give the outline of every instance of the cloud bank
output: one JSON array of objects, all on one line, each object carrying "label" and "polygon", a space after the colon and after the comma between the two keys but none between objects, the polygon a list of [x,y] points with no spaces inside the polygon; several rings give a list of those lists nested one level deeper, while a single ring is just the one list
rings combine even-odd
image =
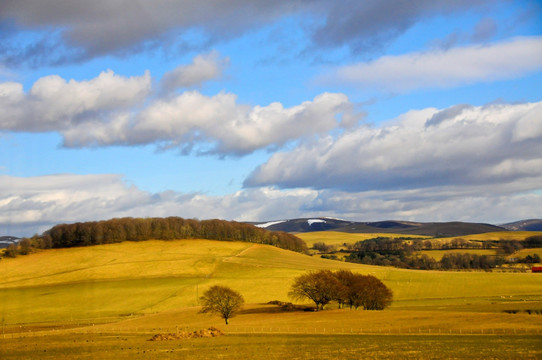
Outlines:
[{"label": "cloud bank", "polygon": [[381,220],[385,218],[422,221],[444,221],[455,220],[489,222],[506,222],[532,216],[532,209],[542,208],[542,195],[534,193],[514,194],[489,194],[482,191],[472,191],[469,197],[456,197],[452,188],[433,188],[418,190],[382,190],[359,192],[350,192],[302,189],[282,190],[270,187],[247,189],[223,196],[211,196],[204,194],[167,191],[159,193],[150,193],[126,184],[121,176],[113,174],[90,175],[58,174],[49,176],[27,177],[0,176],[0,186],[3,190],[0,194],[0,233],[18,236],[28,236],[45,231],[56,224],[109,219],[116,217],[153,217],[180,216],[186,218],[217,218],[241,221],[263,221],[303,217],[332,216],[347,219]]},{"label": "cloud bank", "polygon": [[[22,63],[37,66],[44,63],[53,64],[83,61],[108,54],[119,56],[165,46],[170,48],[207,48],[213,44],[240,36],[251,30],[271,24],[283,18],[299,15],[311,17],[313,25],[305,30],[313,48],[327,49],[348,46],[353,52],[367,52],[381,47],[399,36],[417,23],[435,17],[452,13],[466,13],[497,5],[506,0],[490,0],[450,1],[446,0],[416,1],[401,3],[392,0],[338,1],[316,0],[312,1],[296,0],[224,0],[190,1],[142,0],[136,2],[129,0],[100,0],[77,2],[66,0],[35,1],[31,0],[4,0],[0,5],[0,25],[4,30],[4,39],[0,41],[3,62],[12,66]],[[32,32],[35,36],[30,39],[19,36],[25,32]]]},{"label": "cloud bank", "polygon": [[308,187],[316,189],[337,189],[349,191],[416,189],[454,186],[458,195],[465,189],[498,193],[522,192],[540,189],[542,181],[542,125],[540,118],[542,111],[542,102],[519,104],[496,104],[477,107],[468,105],[460,105],[441,110],[433,108],[411,111],[390,122],[378,127],[365,126],[346,132],[337,139],[331,137],[323,138],[315,143],[301,146],[291,151],[273,154],[269,160],[254,171],[245,182],[245,186],[278,186],[284,188]]},{"label": "cloud bank", "polygon": [[517,38],[504,42],[487,45],[474,45],[449,49],[392,56],[384,56],[373,61],[340,67],[318,79],[319,83],[340,83],[365,88],[372,88],[392,92],[406,92],[418,89],[429,88],[447,88],[483,82],[491,82],[521,77],[536,71],[542,70],[542,36]]}]

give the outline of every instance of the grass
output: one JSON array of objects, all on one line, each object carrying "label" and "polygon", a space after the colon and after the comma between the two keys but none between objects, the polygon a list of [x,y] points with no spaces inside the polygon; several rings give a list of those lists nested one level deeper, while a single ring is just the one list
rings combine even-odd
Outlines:
[{"label": "grass", "polygon": [[223,242],[204,240],[180,240],[176,241],[153,241],[142,243],[126,243],[60,250],[52,250],[0,262],[0,316],[8,323],[22,323],[110,317],[121,317],[127,314],[149,314],[179,307],[196,306],[198,297],[206,288],[216,284],[227,285],[242,293],[247,303],[261,303],[273,300],[288,301],[288,291],[293,278],[307,271],[313,270],[342,268],[376,276],[384,281],[394,292],[394,306],[415,301],[419,304],[456,304],[466,301],[473,303],[486,302],[495,297],[504,296],[542,295],[539,274],[419,271],[347,263],[308,256],[269,246],[236,242]]},{"label": "grass", "polygon": [[438,261],[440,261],[444,255],[448,253],[451,254],[459,254],[466,253],[480,255],[495,256],[497,253],[496,249],[451,249],[447,250],[424,250],[419,252],[420,255],[424,254]]},{"label": "grass", "polygon": [[401,237],[427,239],[431,237],[427,236],[397,234],[387,233],[349,233],[330,231],[321,231],[319,232],[311,232],[295,234],[295,235],[304,240],[310,249],[316,242],[323,242],[327,245],[334,245],[340,247],[346,243],[352,245],[359,241],[365,240],[378,237],[396,238]]},{"label": "grass", "polygon": [[479,234],[475,234],[463,236],[459,236],[444,238],[439,238],[439,240],[451,240],[455,238],[461,238],[467,240],[479,241],[498,240],[524,240],[526,237],[538,235],[542,235],[542,231],[504,231],[500,232],[492,232]]},{"label": "grass", "polygon": [[541,258],[542,256],[542,248],[532,248],[530,249],[524,249],[520,250],[509,256],[508,257],[520,258],[524,258],[529,255],[531,255],[538,254]]},{"label": "grass", "polygon": [[119,335],[103,333],[102,334],[52,335],[44,336],[38,343],[32,338],[22,338],[1,342],[0,357],[5,360],[12,359],[29,359],[33,358],[54,359],[92,358],[97,359],[174,359],[182,358],[191,359],[310,359],[406,359],[435,359],[439,358],[470,359],[538,359],[542,354],[539,337],[530,335],[516,336],[444,336],[389,335],[385,336],[365,335],[355,335],[343,336],[339,335],[281,334],[230,335],[208,339],[191,339],[175,341],[153,342],[147,341],[149,337],[141,334],[125,334]]},{"label": "grass", "polygon": [[[533,358],[541,357],[539,334],[542,327],[542,315],[529,315],[526,310],[542,310],[541,274],[420,271],[371,266],[321,259],[265,245],[204,240],[179,240],[113,244],[90,247],[52,250],[0,261],[0,318],[2,329],[0,336],[0,358],[118,358],[214,358],[221,354],[225,358],[261,358],[262,354],[279,358],[436,358],[438,354],[457,358],[478,357],[483,350],[494,358]],[[393,290],[395,301],[390,309],[383,311],[355,311],[332,309],[317,313],[297,312],[279,313],[276,306],[261,305],[271,300],[289,301],[287,294],[293,279],[306,271],[340,268],[377,276]],[[240,292],[248,304],[244,312],[232,320],[227,328],[219,317],[198,313],[198,296],[214,284],[226,285]],[[230,333],[222,338],[185,340],[178,342],[151,343],[147,341],[154,333],[175,331],[180,328],[199,329],[214,325]],[[361,335],[330,334],[331,329],[357,329]],[[510,338],[492,334],[512,334],[517,330],[522,333]],[[438,336],[433,333],[452,329],[452,334]],[[412,328],[422,329],[422,335],[410,335]],[[466,336],[460,331],[471,331],[478,335]],[[392,344],[397,344],[396,351],[390,351]],[[503,310],[518,310],[515,315]]]}]

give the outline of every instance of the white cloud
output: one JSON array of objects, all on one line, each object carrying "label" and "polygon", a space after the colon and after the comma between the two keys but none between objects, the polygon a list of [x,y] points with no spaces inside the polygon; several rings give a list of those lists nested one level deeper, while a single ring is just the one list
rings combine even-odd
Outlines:
[{"label": "white cloud", "polygon": [[[5,22],[4,33],[5,42],[0,41],[4,63],[14,66],[24,63],[41,64],[76,62],[110,54],[119,56],[151,49],[165,48],[169,53],[176,48],[186,49],[203,48],[218,42],[241,36],[251,30],[261,28],[286,17],[303,16],[315,25],[305,30],[314,48],[326,49],[347,46],[358,52],[366,52],[383,46],[400,35],[419,22],[439,16],[492,9],[505,0],[482,0],[458,1],[440,0],[399,3],[393,0],[346,0],[340,1],[318,0],[311,1],[299,0],[214,0],[198,1],[140,0],[136,2],[129,0],[104,0],[82,1],[51,0],[46,2],[31,0],[3,0],[0,4],[0,22]],[[27,31],[32,31],[34,35],[27,46],[21,46],[11,38]],[[199,38],[195,41],[191,37],[195,32]]]},{"label": "white cloud", "polygon": [[132,217],[179,216],[187,218],[219,218],[244,221],[259,220],[279,216],[297,216],[303,203],[310,201],[317,196],[317,192],[312,190],[301,190],[281,191],[269,188],[251,189],[224,196],[212,196],[194,193],[186,194],[169,191],[154,194],[143,191],[134,186],[127,185],[121,176],[112,174],[92,175],[60,174],[25,178],[0,175],[0,234],[22,235],[29,236],[36,232],[40,233],[56,224],[83,221],[88,221],[130,216]]},{"label": "white cloud", "polygon": [[449,49],[415,53],[393,56],[384,56],[373,61],[340,67],[334,70],[330,74],[321,76],[317,81],[324,83],[340,83],[392,92],[406,92],[418,89],[429,88],[447,88],[481,82],[490,82],[521,77],[534,72],[542,70],[542,37],[521,37],[503,42],[486,45],[474,45]]},{"label": "white cloud", "polygon": [[284,188],[309,187],[320,189],[342,189],[352,191],[395,189],[421,189],[443,186],[456,186],[467,189],[480,186],[496,193],[520,192],[540,189],[542,182],[542,129],[539,125],[542,114],[542,103],[498,104],[479,107],[469,106],[458,106],[440,111],[432,108],[409,112],[386,124],[373,128],[366,126],[347,132],[337,139],[325,138],[315,144],[301,146],[289,152],[275,153],[269,160],[254,171],[244,183],[248,186],[279,186]]},{"label": "white cloud", "polygon": [[116,75],[111,70],[100,73],[98,77],[85,81],[66,80],[56,75],[46,76],[36,81],[28,93],[24,92],[22,84],[13,82],[0,83],[0,128],[5,130],[28,131],[61,131],[67,129],[75,124],[91,120],[101,119],[109,112],[121,110],[137,105],[149,95],[151,88],[151,78],[148,72],[141,76],[127,78]]},{"label": "white cloud", "polygon": [[218,79],[222,76],[222,72],[229,62],[229,58],[220,58],[220,54],[218,52],[214,51],[209,53],[196,56],[190,65],[180,65],[175,69],[165,74],[161,80],[161,86],[164,92],[170,92],[179,88],[183,88],[201,85],[204,82],[211,80]]},{"label": "white cloud", "polygon": [[[260,149],[281,147],[288,142],[315,135],[322,136],[339,127],[349,128],[357,124],[359,118],[345,94],[323,93],[311,100],[286,109],[279,101],[263,106],[250,106],[237,103],[237,95],[221,92],[213,96],[207,96],[194,90],[152,98],[151,77],[148,71],[143,76],[126,78],[107,70],[94,79],[85,81],[65,80],[55,75],[40,78],[26,94],[21,83],[11,82],[0,83],[0,130],[39,132],[55,131],[63,135],[63,145],[67,147],[93,147],[119,145],[155,144],[161,148],[176,148],[185,153],[228,155],[241,156]],[[219,61],[216,53],[199,58],[195,57],[194,64],[179,68],[165,77],[165,86],[170,90],[197,80],[202,82],[206,76],[213,76],[207,67]]]},{"label": "white cloud", "polygon": [[444,221],[455,220],[500,223],[526,218],[532,218],[542,207],[542,195],[534,193],[515,193],[492,194],[480,186],[466,190],[453,187],[441,187],[411,190],[380,190],[360,192],[344,192],[332,190],[314,190],[306,189],[280,190],[268,187],[247,189],[223,196],[212,196],[194,193],[185,194],[169,191],[153,194],[128,185],[123,180],[122,176],[113,174],[89,175],[58,174],[54,175],[23,178],[24,177],[0,176],[0,235],[30,236],[44,231],[57,224],[108,219],[116,217],[159,217],[176,216],[205,219],[216,218],[241,221],[261,221],[278,220],[299,217],[315,217],[328,216],[361,221],[396,219],[423,221]]}]

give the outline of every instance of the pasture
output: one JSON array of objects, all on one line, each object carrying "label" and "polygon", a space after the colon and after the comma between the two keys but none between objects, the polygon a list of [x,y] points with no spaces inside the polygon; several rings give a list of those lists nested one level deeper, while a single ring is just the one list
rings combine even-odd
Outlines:
[{"label": "pasture", "polygon": [[300,238],[305,241],[308,247],[311,248],[315,243],[322,242],[328,245],[333,245],[339,247],[339,248],[346,244],[354,245],[356,242],[378,237],[397,238],[404,237],[422,239],[426,239],[430,238],[429,236],[396,234],[390,233],[348,233],[332,231],[320,231],[318,232],[310,232],[295,234]]},{"label": "pasture", "polygon": [[[215,357],[220,353],[226,358],[259,358],[265,353],[267,358],[283,358],[285,353],[294,358],[358,358],[362,356],[385,358],[419,358],[436,357],[436,351],[459,358],[478,357],[483,349],[494,358],[536,358],[542,356],[541,332],[542,316],[531,311],[542,310],[542,275],[527,273],[503,273],[419,271],[362,265],[322,259],[260,244],[203,240],[129,242],[81,248],[47,250],[26,256],[0,260],[0,316],[2,331],[0,338],[0,358],[73,358],[73,354],[98,358],[173,358],[182,354],[189,358]],[[340,268],[377,276],[394,291],[394,302],[389,310],[379,311],[337,309],[333,305],[323,312],[283,312],[278,307],[264,304],[272,300],[290,301],[287,294],[294,278],[307,271]],[[244,311],[225,325],[220,317],[198,313],[198,297],[209,287],[216,284],[228,286],[242,293],[247,304]],[[172,332],[182,329],[202,329],[210,326],[218,327],[227,334],[223,337],[154,343],[146,341],[154,334]]]}]

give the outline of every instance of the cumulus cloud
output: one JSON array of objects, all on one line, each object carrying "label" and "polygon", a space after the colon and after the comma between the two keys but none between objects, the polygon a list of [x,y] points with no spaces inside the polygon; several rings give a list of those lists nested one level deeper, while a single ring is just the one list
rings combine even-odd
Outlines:
[{"label": "cumulus cloud", "polygon": [[204,82],[220,78],[224,69],[229,63],[229,58],[220,58],[220,54],[214,50],[213,52],[196,56],[190,65],[180,65],[175,69],[167,73],[162,77],[161,82],[162,91],[167,93],[175,90],[179,88],[183,88],[201,85]]},{"label": "cumulus cloud", "polygon": [[480,82],[489,82],[517,78],[538,71],[542,70],[542,37],[521,37],[503,42],[486,45],[474,45],[449,49],[392,56],[385,56],[372,61],[339,67],[330,74],[321,76],[318,81],[324,83],[342,83],[358,87],[375,88],[386,91],[395,92],[406,92],[418,89],[429,88],[448,88]]},{"label": "cumulus cloud", "polygon": [[248,189],[221,196],[210,196],[205,194],[168,191],[153,194],[124,183],[122,176],[112,174],[90,175],[56,174],[47,176],[24,177],[0,176],[0,235],[28,236],[45,231],[56,224],[109,219],[116,217],[153,217],[180,216],[186,218],[218,218],[241,221],[264,221],[303,217],[330,216],[355,220],[366,220],[398,219],[421,221],[449,221],[449,219],[486,222],[507,222],[529,217],[542,207],[542,195],[534,193],[513,193],[491,194],[482,187],[460,190],[461,197],[453,186],[412,190],[379,190],[360,192],[303,189],[281,190],[270,187]]},{"label": "cumulus cloud", "polygon": [[[57,76],[49,76],[39,79],[26,94],[21,84],[12,82],[0,83],[0,129],[15,131],[57,131],[64,137],[63,144],[67,147],[96,147],[101,146],[155,144],[162,148],[176,148],[186,153],[229,155],[244,155],[259,149],[280,147],[288,142],[315,135],[321,136],[338,127],[348,128],[354,126],[358,120],[348,99],[344,94],[323,93],[313,99],[288,108],[277,102],[264,106],[250,106],[237,103],[236,94],[221,92],[213,96],[206,96],[195,90],[169,96],[155,98],[151,97],[151,77],[147,71],[143,76],[126,78],[107,71],[88,81],[67,81]],[[194,66],[190,65],[179,73],[165,79],[174,78],[175,85],[179,85],[179,79],[202,79],[199,63],[204,57],[194,59]]]},{"label": "cumulus cloud", "polygon": [[[196,153],[228,155],[244,155],[259,149],[284,145],[287,142],[316,134],[323,135],[339,126],[349,127],[355,124],[351,105],[345,95],[326,93],[319,95],[312,101],[308,101],[286,109],[279,103],[272,103],[266,106],[249,106],[237,104],[235,94],[222,93],[209,97],[195,91],[188,91],[173,98],[158,100],[136,115],[121,115],[108,122],[87,122],[63,132],[66,146],[75,147],[85,146],[130,145],[156,143],[165,148],[178,148],[185,153]],[[344,115],[339,118],[340,112]]]},{"label": "cumulus cloud", "polygon": [[[188,46],[205,46],[239,36],[252,29],[267,25],[287,16],[303,15],[313,19],[314,25],[307,30],[314,47],[333,48],[347,45],[354,51],[366,51],[380,47],[397,37],[417,23],[425,19],[453,13],[463,13],[481,8],[494,6],[503,0],[483,0],[457,1],[439,0],[398,3],[392,0],[342,1],[314,0],[309,2],[302,0],[233,0],[229,1],[213,0],[195,2],[191,1],[146,0],[142,1],[121,0],[117,1],[101,0],[78,2],[63,0],[40,1],[26,0],[3,0],[0,5],[0,20],[5,28],[4,41],[0,43],[4,62],[14,66],[21,63],[80,61],[108,54],[121,55],[163,45],[167,43]],[[26,30],[47,32],[47,36],[35,36],[23,43],[13,40],[17,35]],[[190,37],[195,33],[201,35],[197,44],[190,44]]]},{"label": "cumulus cloud", "polygon": [[523,192],[540,189],[542,182],[542,128],[539,123],[542,112],[542,102],[519,104],[496,104],[478,107],[463,105],[441,110],[431,108],[409,112],[379,127],[364,126],[347,132],[337,139],[327,137],[314,144],[301,146],[289,152],[275,153],[267,162],[256,169],[245,181],[245,186],[266,186],[275,185],[285,188],[308,187],[319,189],[340,189],[354,192],[376,190],[419,189],[447,186],[456,186],[462,189],[469,189],[479,186],[495,193]]},{"label": "cumulus cloud", "polygon": [[28,131],[60,131],[65,130],[78,123],[103,118],[107,113],[133,107],[142,101],[149,95],[151,88],[151,78],[148,72],[141,76],[132,77],[128,78],[116,75],[111,71],[104,71],[96,78],[86,81],[66,80],[56,75],[46,76],[35,82],[26,94],[21,83],[12,82],[0,83],[0,128],[5,130]]}]

